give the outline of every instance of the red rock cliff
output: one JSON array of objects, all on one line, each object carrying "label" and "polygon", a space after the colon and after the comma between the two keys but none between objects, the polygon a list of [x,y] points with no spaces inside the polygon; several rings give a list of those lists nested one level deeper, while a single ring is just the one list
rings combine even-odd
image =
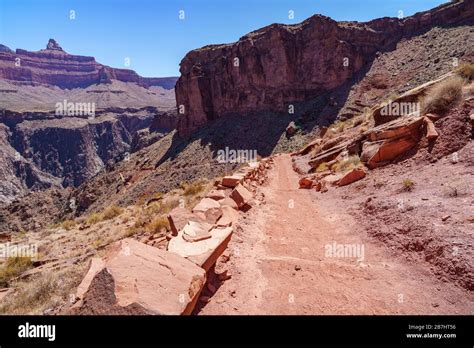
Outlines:
[{"label": "red rock cliff", "polygon": [[181,76],[176,85],[176,97],[178,109],[184,107],[184,114],[180,115],[178,130],[180,135],[185,136],[210,120],[232,113],[244,113],[261,110],[287,112],[289,103],[310,100],[323,91],[331,90],[340,86],[371,61],[377,51],[388,48],[402,38],[437,25],[457,24],[474,18],[474,0],[460,0],[404,19],[392,18],[383,18],[364,23],[352,22],[337,22],[327,17],[316,15],[299,24],[293,25],[274,24],[248,34],[235,43],[230,44],[206,46],[188,53],[181,62],[180,67]]}]

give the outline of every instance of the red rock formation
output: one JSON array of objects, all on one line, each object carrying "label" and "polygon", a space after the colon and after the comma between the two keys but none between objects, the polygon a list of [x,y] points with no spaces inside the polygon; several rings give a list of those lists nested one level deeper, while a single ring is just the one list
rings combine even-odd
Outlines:
[{"label": "red rock formation", "polygon": [[62,49],[56,41],[50,39],[46,49],[35,52],[18,49],[14,52],[10,50],[4,45],[0,50],[0,79],[10,80],[23,82],[31,84],[42,84],[58,86],[62,88],[71,88],[86,87],[93,84],[100,83],[106,83],[113,79],[125,82],[132,82],[140,84],[147,87],[152,86],[161,86],[167,89],[173,89],[176,77],[152,78],[147,78],[139,76],[135,71],[127,69],[117,69],[105,66],[95,61],[95,57],[73,55],[69,54]]},{"label": "red rock formation", "polygon": [[474,18],[474,2],[461,0],[440,6],[427,12],[418,13],[405,19],[383,18],[364,23],[352,22],[337,22],[327,17],[316,15],[297,25],[282,25],[274,24],[248,34],[235,43],[231,44],[206,46],[188,53],[182,61],[180,69],[181,75],[176,85],[176,96],[178,108],[184,105],[184,113],[181,117],[178,126],[179,134],[186,136],[200,126],[213,119],[232,113],[245,113],[261,110],[271,110],[279,112],[287,112],[289,103],[310,100],[322,92],[334,89],[340,86],[372,61],[376,52],[391,46],[401,39],[436,25],[457,24]]}]

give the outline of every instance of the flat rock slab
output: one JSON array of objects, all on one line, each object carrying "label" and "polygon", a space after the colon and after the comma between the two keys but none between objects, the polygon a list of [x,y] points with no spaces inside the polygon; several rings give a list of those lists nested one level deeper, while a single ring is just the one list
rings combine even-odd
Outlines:
[{"label": "flat rock slab", "polygon": [[169,213],[167,217],[170,224],[170,227],[173,235],[176,236],[180,230],[184,228],[189,221],[201,222],[205,222],[205,215],[199,216],[193,213],[187,209],[179,207],[176,207]]},{"label": "flat rock slab", "polygon": [[218,201],[225,198],[226,196],[226,194],[224,190],[216,190],[216,189],[211,191],[205,196],[208,198],[214,199],[214,200]]},{"label": "flat rock slab", "polygon": [[232,176],[225,176],[222,180],[222,184],[223,186],[233,188],[237,186],[243,179],[243,175],[234,175]]},{"label": "flat rock slab", "polygon": [[129,314],[134,315],[157,314],[168,315],[191,314],[200,293],[206,281],[205,271],[192,262],[176,254],[158,249],[139,242],[130,238],[127,238],[113,244],[108,250],[105,258],[92,261],[89,271],[78,289],[78,296],[81,300],[71,309],[72,313],[79,314],[107,314],[120,315]]},{"label": "flat rock slab", "polygon": [[362,179],[366,176],[366,170],[363,168],[355,168],[344,174],[344,176],[337,182],[338,186],[345,186]]},{"label": "flat rock slab", "polygon": [[235,187],[233,191],[231,192],[230,196],[236,203],[239,208],[243,207],[244,205],[250,203],[248,202],[252,199],[252,195],[251,192],[246,189],[243,185],[239,184],[239,185]]},{"label": "flat rock slab", "polygon": [[191,243],[186,241],[183,237],[183,231],[178,232],[178,236],[171,239],[168,245],[168,251],[181,256],[191,261],[205,270],[208,271],[218,258],[225,250],[230,240],[233,231],[231,226],[224,228],[215,228],[210,231],[211,238]]},{"label": "flat rock slab", "polygon": [[183,237],[186,241],[191,242],[195,242],[209,238],[212,238],[209,232],[213,226],[207,223],[202,223],[191,221],[189,221],[185,226],[182,231],[183,231]]},{"label": "flat rock slab", "polygon": [[239,217],[239,213],[233,208],[229,206],[224,206],[221,208],[223,213],[221,217],[217,222],[217,226],[220,227],[227,227],[231,226],[237,221]]},{"label": "flat rock slab", "polygon": [[237,204],[234,199],[230,198],[231,197],[226,197],[226,198],[220,201],[221,207],[230,207],[236,210],[240,209],[239,208]]},{"label": "flat rock slab", "polygon": [[211,198],[204,198],[193,208],[192,212],[194,213],[199,212],[205,212],[210,209],[220,208],[220,203],[217,201]]}]

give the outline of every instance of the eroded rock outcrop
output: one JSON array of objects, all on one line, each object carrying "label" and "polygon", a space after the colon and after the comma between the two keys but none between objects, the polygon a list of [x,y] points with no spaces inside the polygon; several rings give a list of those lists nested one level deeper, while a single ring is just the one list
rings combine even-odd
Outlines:
[{"label": "eroded rock outcrop", "polygon": [[460,0],[404,19],[390,18],[382,18],[365,23],[345,22],[337,22],[327,17],[316,15],[299,24],[293,25],[272,25],[250,33],[234,44],[214,45],[208,46],[189,52],[181,62],[181,76],[176,85],[176,93],[177,105],[182,107],[183,113],[180,118],[178,128],[180,134],[185,136],[207,122],[230,113],[247,113],[259,110],[273,110],[279,112],[287,112],[289,103],[307,101],[326,91],[332,90],[342,85],[372,61],[377,52],[389,48],[403,38],[436,25],[445,25],[461,23],[474,17],[474,2]]}]

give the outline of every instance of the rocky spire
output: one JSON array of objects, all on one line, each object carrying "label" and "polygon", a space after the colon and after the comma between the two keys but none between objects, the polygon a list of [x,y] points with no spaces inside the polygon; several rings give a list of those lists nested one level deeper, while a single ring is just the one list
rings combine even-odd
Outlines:
[{"label": "rocky spire", "polygon": [[49,39],[48,43],[46,47],[47,50],[51,50],[60,51],[64,52],[64,51],[60,45],[53,39]]}]

